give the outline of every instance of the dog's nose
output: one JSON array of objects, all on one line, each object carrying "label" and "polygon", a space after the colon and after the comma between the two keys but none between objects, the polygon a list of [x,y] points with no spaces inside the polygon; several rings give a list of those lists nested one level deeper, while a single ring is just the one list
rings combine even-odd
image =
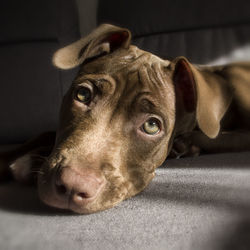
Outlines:
[{"label": "dog's nose", "polygon": [[63,167],[57,174],[55,180],[55,187],[56,193],[59,197],[67,202],[71,202],[75,205],[80,206],[89,202],[93,201],[94,199],[104,186],[104,179],[96,174],[96,173],[90,170],[86,170],[80,173],[73,169],[69,167]]}]

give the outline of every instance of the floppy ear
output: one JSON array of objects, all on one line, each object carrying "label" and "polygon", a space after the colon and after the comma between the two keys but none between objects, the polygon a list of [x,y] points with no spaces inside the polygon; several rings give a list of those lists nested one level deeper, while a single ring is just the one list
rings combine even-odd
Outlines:
[{"label": "floppy ear", "polygon": [[232,98],[229,88],[222,77],[211,71],[196,67],[189,63],[187,59],[183,57],[179,57],[174,60],[175,69],[174,70],[173,80],[176,87],[176,89],[179,93],[176,98],[182,98],[181,102],[184,109],[186,113],[192,112],[196,112],[196,119],[199,127],[207,136],[211,138],[215,138],[218,134],[220,130],[220,122],[222,118],[227,110],[231,102]]},{"label": "floppy ear", "polygon": [[100,56],[104,54],[110,53],[117,49],[121,47],[128,48],[130,44],[131,38],[131,34],[129,30],[115,26],[107,24],[102,24],[86,37],[79,40],[65,47],[58,50],[53,56],[53,64],[57,67],[61,69],[69,69],[77,66],[83,63],[87,59],[88,59]]}]

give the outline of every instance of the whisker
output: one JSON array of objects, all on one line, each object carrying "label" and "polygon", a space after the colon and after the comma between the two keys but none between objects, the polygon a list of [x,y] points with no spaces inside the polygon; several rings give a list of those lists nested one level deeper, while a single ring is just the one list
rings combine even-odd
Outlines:
[{"label": "whisker", "polygon": [[32,170],[29,172],[33,173],[37,173],[43,175],[45,174],[44,171],[38,170]]}]

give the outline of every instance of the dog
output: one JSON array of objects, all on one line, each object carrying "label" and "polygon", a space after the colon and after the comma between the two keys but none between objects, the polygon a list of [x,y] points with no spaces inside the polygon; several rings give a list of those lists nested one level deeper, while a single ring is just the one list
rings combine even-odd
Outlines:
[{"label": "dog", "polygon": [[19,148],[1,155],[0,166],[0,176],[5,179],[10,173],[17,181],[24,182],[36,181],[41,200],[50,206],[71,210],[77,213],[87,214],[111,208],[123,200],[135,195],[145,189],[155,175],[155,169],[163,163],[167,156],[175,157],[194,156],[203,153],[250,150],[249,128],[250,124],[250,63],[236,63],[220,66],[207,66],[193,65],[185,57],[178,57],[171,61],[162,59],[131,44],[131,32],[126,29],[104,23],[87,36],[57,51],[53,57],[53,65],[64,70],[80,66],[79,72],[62,101],[59,125],[57,132],[48,132],[28,142]]}]

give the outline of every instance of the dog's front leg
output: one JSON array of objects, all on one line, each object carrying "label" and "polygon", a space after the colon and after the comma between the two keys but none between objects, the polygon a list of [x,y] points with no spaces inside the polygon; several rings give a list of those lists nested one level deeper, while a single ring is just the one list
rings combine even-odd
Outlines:
[{"label": "dog's front leg", "polygon": [[185,157],[192,157],[200,155],[201,150],[200,146],[196,145],[192,140],[190,133],[176,137],[174,140],[172,148],[168,157],[171,158],[175,158],[177,159]]},{"label": "dog's front leg", "polygon": [[38,136],[22,145],[12,150],[5,152],[0,152],[0,180],[4,180],[8,179],[13,176],[18,181],[28,183],[33,181],[36,173],[40,171],[40,167],[46,158],[50,153],[54,144],[55,140],[55,132],[48,132]]}]

